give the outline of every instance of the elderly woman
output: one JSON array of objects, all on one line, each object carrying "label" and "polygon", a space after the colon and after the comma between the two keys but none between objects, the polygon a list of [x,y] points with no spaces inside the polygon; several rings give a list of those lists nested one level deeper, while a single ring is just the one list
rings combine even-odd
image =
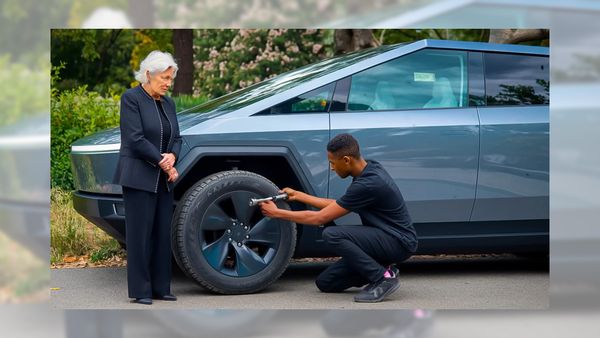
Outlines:
[{"label": "elderly woman", "polygon": [[173,182],[177,180],[178,174],[175,166],[181,146],[181,142],[174,101],[165,95],[176,75],[178,68],[171,54],[159,51],[153,51],[141,62],[140,69],[134,76],[141,84],[126,91],[121,97],[120,118],[121,141],[120,154],[114,181],[122,186],[125,211],[126,230],[128,295],[136,303],[148,305],[152,304],[152,299],[175,301],[176,297],[170,292],[171,263],[170,228],[173,210]]}]

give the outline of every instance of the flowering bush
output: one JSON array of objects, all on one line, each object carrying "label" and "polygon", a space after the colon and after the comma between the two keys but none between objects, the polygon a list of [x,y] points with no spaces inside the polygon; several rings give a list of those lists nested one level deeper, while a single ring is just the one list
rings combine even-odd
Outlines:
[{"label": "flowering bush", "polygon": [[214,30],[195,30],[194,48],[196,75],[194,85],[194,94],[215,97],[240,89],[287,71],[318,61],[333,54],[333,30],[303,29],[242,29]]}]

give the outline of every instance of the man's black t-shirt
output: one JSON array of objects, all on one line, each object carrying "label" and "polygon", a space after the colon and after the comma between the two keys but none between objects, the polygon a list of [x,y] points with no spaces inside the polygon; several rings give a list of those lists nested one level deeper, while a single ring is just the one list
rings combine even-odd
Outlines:
[{"label": "man's black t-shirt", "polygon": [[350,211],[358,213],[364,226],[375,226],[400,239],[406,249],[412,252],[416,251],[418,243],[416,233],[402,195],[398,187],[390,176],[378,162],[371,160],[367,160],[367,165],[359,176],[355,177],[344,195],[336,201],[338,205]]}]

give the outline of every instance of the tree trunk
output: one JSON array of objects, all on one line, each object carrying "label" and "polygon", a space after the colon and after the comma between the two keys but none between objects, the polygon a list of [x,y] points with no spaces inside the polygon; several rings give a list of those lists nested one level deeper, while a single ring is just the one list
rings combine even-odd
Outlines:
[{"label": "tree trunk", "polygon": [[190,95],[193,93],[193,75],[194,71],[193,60],[193,31],[190,29],[173,29],[173,38],[174,56],[179,68],[175,80],[173,90],[173,95],[187,94]]},{"label": "tree trunk", "polygon": [[490,32],[489,43],[515,44],[529,41],[540,40],[544,40],[549,38],[549,29],[491,29]]},{"label": "tree trunk", "polygon": [[343,54],[349,52],[367,48],[374,47],[378,45],[373,35],[372,30],[368,29],[337,29],[334,34],[335,46],[335,54]]}]

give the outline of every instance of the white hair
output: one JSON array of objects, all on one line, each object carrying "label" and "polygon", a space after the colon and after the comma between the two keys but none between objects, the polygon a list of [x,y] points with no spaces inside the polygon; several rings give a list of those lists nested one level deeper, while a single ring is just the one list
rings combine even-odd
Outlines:
[{"label": "white hair", "polygon": [[152,74],[165,71],[170,68],[174,69],[173,77],[175,77],[178,69],[178,67],[170,53],[154,50],[147,55],[145,59],[141,62],[139,70],[135,72],[135,79],[143,84],[147,83],[149,80],[146,75],[147,70]]}]

